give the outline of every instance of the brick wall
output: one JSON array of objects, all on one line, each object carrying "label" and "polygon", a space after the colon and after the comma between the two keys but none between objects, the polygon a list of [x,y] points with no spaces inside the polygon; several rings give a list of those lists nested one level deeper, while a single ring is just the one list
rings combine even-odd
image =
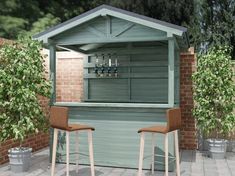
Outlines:
[{"label": "brick wall", "polygon": [[79,102],[82,100],[83,94],[83,55],[76,53],[72,52],[68,54],[68,52],[61,52],[57,53],[57,68],[56,73],[57,71],[56,80],[56,101],[59,102]]},{"label": "brick wall", "polygon": [[193,116],[192,117],[193,101],[192,78],[192,73],[195,71],[196,67],[195,68],[196,60],[194,52],[191,49],[191,53],[190,51],[186,53],[181,53],[180,60],[180,105],[182,113],[182,124],[180,142],[180,147],[183,149],[197,149],[197,133],[196,129],[195,120]]}]

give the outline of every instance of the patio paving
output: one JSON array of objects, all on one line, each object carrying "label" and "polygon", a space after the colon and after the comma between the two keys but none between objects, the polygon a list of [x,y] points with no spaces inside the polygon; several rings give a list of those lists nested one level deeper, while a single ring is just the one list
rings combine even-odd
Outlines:
[{"label": "patio paving", "polygon": [[[215,160],[208,158],[204,152],[184,150],[181,153],[181,176],[235,176],[235,153],[227,153],[227,159],[219,160]],[[32,165],[29,171],[21,174],[17,173],[12,173],[9,169],[9,165],[7,164],[0,166],[0,176],[50,176],[50,165],[48,160],[49,154],[48,148],[41,151],[34,153],[32,157]],[[114,168],[110,167],[95,167],[96,176],[137,176],[137,171],[138,170],[134,169]],[[79,167],[78,173],[76,173],[76,166],[71,164],[70,167],[70,176],[78,176],[76,175],[84,176],[90,176],[90,170],[89,166],[85,166],[81,165]],[[65,176],[65,164],[56,164],[56,176]],[[144,170],[143,176],[151,176],[150,170]],[[153,175],[159,176],[163,176],[165,173],[157,171]],[[170,171],[169,176],[175,176],[175,173],[171,172]]]}]

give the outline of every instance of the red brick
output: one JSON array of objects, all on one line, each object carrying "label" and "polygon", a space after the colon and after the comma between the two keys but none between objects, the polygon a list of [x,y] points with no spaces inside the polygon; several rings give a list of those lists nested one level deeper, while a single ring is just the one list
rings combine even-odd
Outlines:
[{"label": "red brick", "polygon": [[64,59],[60,58],[57,61],[57,79],[56,83],[57,91],[56,100],[58,101],[71,102],[77,102],[81,101],[83,94],[83,60],[80,58],[75,58],[67,59],[69,58]]},{"label": "red brick", "polygon": [[180,59],[180,64],[181,62],[180,69],[180,105],[182,113],[182,127],[180,135],[181,138],[180,143],[180,147],[183,149],[196,149],[197,147],[197,137],[196,139],[197,132],[196,134],[195,120],[192,115],[193,104],[193,100],[192,79],[192,74],[195,70],[195,61],[196,63],[195,55],[191,53],[182,53]]}]

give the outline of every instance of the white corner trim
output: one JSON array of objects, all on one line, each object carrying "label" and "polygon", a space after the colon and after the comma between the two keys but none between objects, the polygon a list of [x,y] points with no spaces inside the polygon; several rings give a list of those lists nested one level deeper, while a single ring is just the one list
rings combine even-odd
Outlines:
[{"label": "white corner trim", "polygon": [[59,59],[63,59],[61,58],[65,59],[69,59],[74,58],[80,59],[84,58],[84,55],[77,52],[69,51],[58,51],[60,52],[56,52],[56,57]]},{"label": "white corner trim", "polygon": [[[77,52],[71,51],[60,51],[58,52],[57,50],[56,54],[56,58],[59,59],[82,59],[86,56],[85,55]],[[49,50],[44,48],[42,52],[42,54],[46,55],[47,58],[49,55]]]}]

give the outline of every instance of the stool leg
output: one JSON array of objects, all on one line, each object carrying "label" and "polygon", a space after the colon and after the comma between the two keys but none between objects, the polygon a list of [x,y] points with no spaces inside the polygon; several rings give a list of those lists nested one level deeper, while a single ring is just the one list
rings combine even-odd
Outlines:
[{"label": "stool leg", "polygon": [[168,133],[166,133],[165,136],[165,176],[168,176]]},{"label": "stool leg", "polygon": [[156,134],[152,133],[152,174],[154,174],[154,167],[155,153],[155,135]]},{"label": "stool leg", "polygon": [[142,170],[143,164],[144,150],[144,132],[141,132],[140,145],[140,150],[139,159],[139,163],[138,176],[142,176]]},{"label": "stool leg", "polygon": [[174,131],[175,143],[175,148],[176,162],[176,172],[177,176],[180,176],[180,170],[179,155],[179,150],[178,135],[178,131],[176,130]]},{"label": "stool leg", "polygon": [[93,153],[93,149],[92,134],[92,130],[89,130],[88,132],[88,136],[89,150],[90,163],[91,171],[91,176],[95,176],[94,162]]},{"label": "stool leg", "polygon": [[76,137],[75,141],[76,145],[76,173],[78,173],[78,163],[79,159],[78,161],[79,157],[79,153],[78,155],[79,149],[79,144],[78,139],[79,141],[78,136],[78,131],[76,131]]},{"label": "stool leg", "polygon": [[53,171],[55,171],[55,167],[56,155],[57,142],[58,134],[58,129],[54,128],[53,144],[52,159],[51,174],[51,176],[54,176],[55,172]]},{"label": "stool leg", "polygon": [[69,131],[66,131],[66,176],[69,176]]}]

